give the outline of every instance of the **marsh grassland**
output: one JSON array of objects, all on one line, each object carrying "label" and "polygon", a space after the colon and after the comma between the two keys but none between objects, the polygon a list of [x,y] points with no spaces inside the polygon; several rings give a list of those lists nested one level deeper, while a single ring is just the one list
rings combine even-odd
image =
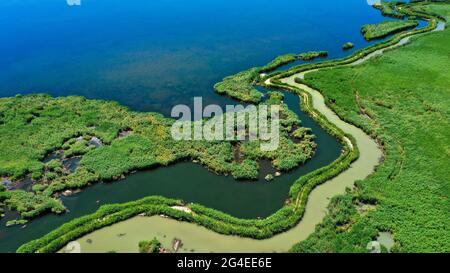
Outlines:
[{"label": "marsh grassland", "polygon": [[[309,239],[294,246],[292,252],[342,252],[365,251],[367,238],[376,238],[379,229],[393,233],[395,241],[394,251],[409,252],[450,252],[449,225],[449,207],[450,147],[450,85],[450,32],[448,28],[444,31],[415,38],[410,44],[358,66],[318,71],[306,75],[306,82],[320,90],[327,100],[329,106],[341,116],[362,127],[383,142],[386,156],[384,162],[373,176],[357,183],[357,190],[353,193],[335,198],[330,206],[330,214]],[[431,5],[421,8],[450,18],[450,7],[446,5]]]},{"label": "marsh grassland", "polygon": [[383,15],[389,17],[402,19],[406,16],[398,11],[395,2],[380,2],[379,4],[375,4],[374,7],[380,10]]}]

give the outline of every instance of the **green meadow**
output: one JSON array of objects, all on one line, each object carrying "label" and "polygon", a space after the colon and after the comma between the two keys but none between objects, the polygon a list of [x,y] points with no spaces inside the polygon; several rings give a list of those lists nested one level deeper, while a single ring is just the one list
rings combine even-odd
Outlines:
[{"label": "green meadow", "polygon": [[[450,188],[449,180],[450,174],[450,102],[450,29],[444,31],[415,37],[411,43],[358,66],[335,68],[306,74],[306,82],[321,91],[326,98],[328,105],[342,117],[363,128],[381,141],[385,150],[384,162],[372,176],[357,183],[355,190],[345,195],[334,198],[329,208],[330,213],[312,236],[292,248],[292,252],[366,252],[366,242],[375,239],[380,231],[391,232],[396,243],[391,251],[408,252],[450,252],[449,228]],[[423,8],[450,18],[450,6],[435,4]]]}]

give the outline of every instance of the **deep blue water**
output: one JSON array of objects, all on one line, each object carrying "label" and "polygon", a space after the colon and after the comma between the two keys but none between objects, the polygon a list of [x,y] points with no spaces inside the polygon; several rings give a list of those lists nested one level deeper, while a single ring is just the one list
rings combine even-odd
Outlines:
[{"label": "deep blue water", "polygon": [[43,92],[55,95],[81,95],[91,98],[112,99],[139,111],[158,111],[168,115],[172,105],[191,102],[193,96],[203,96],[205,103],[216,103],[221,105],[232,101],[214,94],[212,86],[224,77],[253,66],[263,65],[279,55],[315,50],[328,50],[331,58],[341,57],[349,53],[342,51],[341,46],[348,41],[355,43],[356,49],[368,46],[360,33],[360,25],[385,20],[378,11],[367,5],[366,0],[320,0],[125,0],[81,0],[81,6],[68,6],[65,0],[1,0],[0,5],[0,96],[12,96],[16,94]]}]

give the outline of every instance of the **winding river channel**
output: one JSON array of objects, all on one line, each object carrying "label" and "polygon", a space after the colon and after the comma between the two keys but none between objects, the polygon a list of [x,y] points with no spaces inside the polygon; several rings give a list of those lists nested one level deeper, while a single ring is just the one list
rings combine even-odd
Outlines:
[{"label": "winding river channel", "polygon": [[317,91],[293,82],[297,75],[282,80],[290,85],[300,87],[312,95],[313,105],[319,111],[329,120],[345,132],[354,136],[360,151],[360,157],[352,164],[350,168],[328,182],[317,187],[310,194],[305,213],[300,223],[292,229],[269,239],[261,240],[222,235],[195,224],[181,222],[159,216],[147,217],[136,217],[103,229],[96,231],[77,240],[80,244],[83,252],[104,252],[108,251],[127,252],[136,252],[139,241],[156,236],[165,246],[170,246],[170,242],[175,238],[182,239],[183,245],[181,251],[212,252],[285,252],[295,243],[304,239],[313,232],[316,225],[322,220],[326,213],[326,208],[331,198],[338,194],[344,193],[347,187],[351,187],[356,180],[364,179],[371,174],[379,163],[382,153],[376,142],[360,129],[342,120],[330,109],[326,106],[323,96]]},{"label": "winding river channel", "polygon": [[[299,77],[303,78],[311,70],[282,79],[283,82],[301,89],[311,95],[313,107],[323,114],[326,118],[346,133],[351,134],[355,139],[360,152],[359,158],[352,164],[350,168],[336,177],[317,187],[310,194],[306,207],[305,213],[299,224],[292,229],[288,231],[265,240],[259,240],[219,234],[195,224],[178,221],[160,216],[144,217],[137,216],[133,218],[93,232],[77,240],[83,252],[105,252],[109,251],[126,252],[136,252],[139,241],[147,240],[156,236],[164,246],[169,247],[175,238],[182,240],[183,245],[178,252],[284,252],[290,249],[294,243],[304,240],[314,231],[315,227],[324,217],[330,200],[333,196],[344,193],[347,187],[352,187],[355,181],[363,179],[371,174],[379,163],[383,153],[377,143],[362,130],[342,120],[326,105],[323,97],[320,92],[305,85],[296,83],[295,78]],[[408,36],[394,45],[374,52],[348,65],[358,65],[374,57],[381,55],[387,50],[404,45],[410,40]],[[439,22],[434,31],[444,30],[445,22]],[[288,102],[293,98],[286,93]]]},{"label": "winding river channel", "polygon": [[291,109],[299,115],[303,125],[311,128],[316,136],[318,147],[314,156],[303,165],[290,172],[278,177],[272,182],[267,182],[264,178],[267,173],[273,171],[262,162],[262,172],[258,181],[250,182],[238,182],[231,177],[219,176],[209,171],[200,165],[189,162],[178,163],[171,166],[152,170],[137,172],[120,181],[109,183],[101,183],[88,187],[78,194],[68,197],[61,197],[64,203],[70,212],[59,216],[55,215],[47,215],[38,218],[28,223],[25,228],[19,227],[5,227],[8,216],[0,221],[0,232],[1,240],[0,251],[12,251],[22,244],[33,239],[40,237],[64,223],[73,219],[93,212],[100,206],[104,204],[119,203],[135,200],[148,196],[157,195],[193,202],[217,209],[241,218],[248,218],[267,217],[282,207],[288,195],[289,189],[297,178],[319,168],[329,164],[339,157],[342,147],[338,141],[326,132],[311,118],[300,110],[300,101],[298,96],[285,92],[285,101]]},{"label": "winding river channel", "polygon": [[[311,93],[314,107],[345,132],[354,136],[360,151],[360,158],[352,164],[350,168],[328,182],[317,187],[310,194],[305,213],[300,223],[292,229],[269,239],[261,240],[222,235],[197,225],[178,221],[158,216],[148,217],[136,217],[103,229],[96,231],[77,240],[81,245],[82,252],[104,252],[108,251],[127,252],[136,252],[139,241],[156,236],[165,246],[169,246],[174,237],[181,239],[184,245],[181,251],[212,252],[285,252],[295,243],[304,239],[313,232],[316,225],[322,220],[326,213],[326,209],[331,197],[344,192],[347,187],[351,187],[356,180],[363,179],[372,173],[379,162],[382,152],[374,140],[372,139],[360,129],[343,121],[330,109],[325,105],[323,96],[317,91],[307,88],[307,92]],[[285,80],[290,84],[295,85],[292,77]]]}]

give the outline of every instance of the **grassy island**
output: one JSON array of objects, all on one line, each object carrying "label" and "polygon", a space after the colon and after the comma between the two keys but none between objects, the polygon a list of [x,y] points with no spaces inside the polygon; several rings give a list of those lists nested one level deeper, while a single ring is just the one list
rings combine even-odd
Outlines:
[{"label": "grassy island", "polygon": [[354,44],[352,42],[348,42],[346,43],[341,47],[345,50],[348,50],[354,48]]},{"label": "grassy island", "polygon": [[247,70],[246,70],[225,78],[220,82],[214,85],[214,90],[219,94],[226,95],[244,102],[255,103],[260,103],[263,94],[257,90],[254,86],[258,80],[259,74],[260,69],[256,68],[252,68]]},{"label": "grassy island", "polygon": [[[95,182],[115,180],[119,179],[131,171],[171,164],[181,160],[195,160],[217,174],[230,175],[237,179],[257,179],[259,171],[259,160],[264,159],[270,160],[274,168],[280,171],[287,171],[303,163],[313,155],[315,147],[314,139],[309,134],[293,140],[290,136],[301,123],[297,116],[282,103],[283,95],[272,91],[264,103],[281,105],[280,138],[280,148],[273,152],[265,152],[260,149],[260,141],[249,141],[244,143],[219,141],[174,141],[170,132],[174,120],[165,118],[158,114],[133,112],[113,102],[90,100],[80,97],[67,97],[53,98],[47,95],[31,95],[0,99],[0,149],[6,153],[0,159],[0,177],[5,177],[14,182],[29,177],[33,184],[31,189],[14,188],[0,192],[0,201],[26,218],[34,217],[46,211],[60,213],[64,211],[64,205],[53,195],[69,190],[78,189]],[[61,162],[74,158],[80,159],[79,166],[74,170],[67,169]],[[56,154],[60,156],[47,162],[48,157]],[[234,158],[237,152],[240,159]]]},{"label": "grassy island", "polygon": [[399,32],[417,27],[419,24],[419,22],[415,20],[403,20],[405,21],[399,20],[400,21],[385,21],[381,23],[377,24],[373,24],[365,25],[360,29],[363,34],[365,39],[368,40],[379,39],[387,36],[391,34]]},{"label": "grassy island", "polygon": [[313,60],[317,58],[325,58],[329,55],[327,51],[321,51],[317,52],[313,51],[314,52],[308,52],[297,54],[287,54],[279,56],[265,66],[259,69],[260,74],[261,73],[265,73],[273,71],[280,67],[284,65],[298,60],[309,61]]},{"label": "grassy island", "polygon": [[257,90],[254,86],[256,84],[260,81],[261,74],[271,72],[284,65],[298,60],[309,61],[318,58],[324,58],[328,56],[328,52],[324,51],[317,52],[308,52],[297,54],[287,54],[279,56],[263,67],[257,67],[246,70],[225,78],[214,86],[215,91],[220,94],[226,95],[233,98],[241,101],[255,104],[260,102],[263,94]]}]

